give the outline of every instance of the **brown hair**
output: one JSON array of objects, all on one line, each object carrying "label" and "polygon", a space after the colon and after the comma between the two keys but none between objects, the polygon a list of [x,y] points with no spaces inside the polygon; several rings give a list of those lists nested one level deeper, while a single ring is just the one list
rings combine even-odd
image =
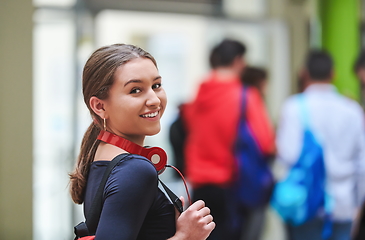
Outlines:
[{"label": "brown hair", "polygon": [[247,66],[241,75],[241,82],[246,86],[256,87],[263,96],[263,93],[261,88],[261,84],[265,81],[267,81],[267,73],[265,69],[257,67]]},{"label": "brown hair", "polygon": [[86,184],[90,166],[94,159],[95,154],[100,141],[96,139],[98,135],[103,127],[103,121],[91,108],[89,104],[90,99],[93,95],[100,99],[107,99],[108,97],[110,87],[113,85],[114,79],[114,74],[118,67],[136,58],[141,57],[150,59],[154,64],[157,67],[156,61],[149,53],[138,47],[132,45],[122,44],[114,44],[97,49],[90,57],[87,61],[84,67],[82,79],[82,86],[84,101],[88,108],[93,119],[93,121],[85,133],[81,143],[81,147],[75,169],[70,175],[70,190],[71,196],[74,202],[79,204],[83,204]]},{"label": "brown hair", "polygon": [[243,72],[242,71],[241,79],[242,83],[247,85],[248,86],[252,86],[259,87],[259,84],[263,81],[265,81],[267,77],[267,73],[264,69],[256,67],[247,66]]}]

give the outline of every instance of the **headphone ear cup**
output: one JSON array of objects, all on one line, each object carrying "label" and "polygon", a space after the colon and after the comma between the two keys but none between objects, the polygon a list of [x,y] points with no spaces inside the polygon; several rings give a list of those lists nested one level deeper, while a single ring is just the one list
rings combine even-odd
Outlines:
[{"label": "headphone ear cup", "polygon": [[142,156],[144,156],[152,162],[159,174],[161,174],[165,169],[167,162],[167,157],[166,153],[162,148],[156,147],[153,147],[149,148],[145,148],[143,152]]}]

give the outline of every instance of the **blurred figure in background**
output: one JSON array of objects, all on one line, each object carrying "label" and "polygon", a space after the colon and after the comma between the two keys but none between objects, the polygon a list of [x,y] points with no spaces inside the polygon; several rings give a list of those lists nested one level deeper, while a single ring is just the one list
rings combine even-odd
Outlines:
[{"label": "blurred figure in background", "polygon": [[243,72],[241,78],[242,83],[247,87],[253,87],[257,89],[261,95],[264,100],[266,94],[267,88],[267,74],[266,70],[261,68],[249,66],[247,66]]},{"label": "blurred figure in background", "polygon": [[[311,51],[308,56],[303,71],[303,77],[308,85],[302,94],[307,109],[310,127],[315,136],[319,139],[324,152],[324,159],[326,171],[326,191],[333,201],[332,216],[332,229],[331,240],[345,240],[350,239],[350,234],[354,217],[365,195],[365,125],[363,111],[358,103],[339,94],[332,83],[333,75],[333,61],[330,55],[323,51]],[[291,97],[284,103],[277,133],[278,160],[289,168],[294,165],[298,158],[302,149],[303,133],[304,126],[300,119],[301,112],[297,94]],[[324,223],[323,212],[318,212],[315,218],[298,226],[287,225],[292,240],[311,239],[311,240],[322,239],[322,228]]]},{"label": "blurred figure in background", "polygon": [[212,70],[200,85],[197,95],[194,101],[185,105],[183,118],[186,126],[187,134],[185,153],[186,166],[185,171],[187,177],[192,186],[192,193],[193,199],[203,199],[209,207],[216,223],[216,227],[208,239],[210,240],[235,239],[232,235],[237,230],[231,229],[234,225],[231,215],[232,211],[232,203],[233,199],[230,192],[231,187],[235,170],[235,160],[233,149],[239,116],[241,90],[240,75],[246,64],[243,57],[246,51],[246,47],[241,43],[235,40],[225,39],[212,49],[210,56],[210,63]]},{"label": "blurred figure in background", "polygon": [[303,71],[300,71],[297,76],[297,92],[295,93],[301,93],[305,90],[306,86],[306,83],[303,75]]},{"label": "blurred figure in background", "polygon": [[241,112],[241,123],[238,129],[237,136],[236,155],[239,168],[236,191],[238,195],[237,199],[238,203],[238,221],[242,228],[240,240],[259,240],[261,235],[265,218],[265,211],[269,202],[274,184],[274,179],[271,170],[270,162],[273,158],[275,154],[275,142],[274,129],[266,109],[264,101],[267,84],[267,73],[264,69],[248,66],[241,75],[241,80],[244,88],[242,93]]},{"label": "blurred figure in background", "polygon": [[360,84],[360,88],[361,92],[360,91],[361,101],[362,107],[365,108],[365,50],[362,50],[359,54],[355,62],[354,67],[354,71],[356,75],[359,80]]},{"label": "blurred figure in background", "polygon": [[[170,124],[169,133],[169,140],[173,151],[174,163],[175,167],[177,167],[182,174],[185,175],[185,160],[184,151],[186,139],[186,131],[185,124],[183,120],[183,115],[184,103],[183,103],[179,105],[178,109],[178,113],[175,119],[171,125]],[[177,179],[181,179],[181,177],[177,171],[176,170],[174,175]]]},{"label": "blurred figure in background", "polygon": [[[359,54],[355,62],[354,67],[354,71],[360,83],[360,89],[361,103],[363,108],[365,108],[365,50],[362,50]],[[360,240],[365,239],[365,200],[364,200],[361,208],[358,214],[354,228],[354,234],[353,239],[356,240]]]}]

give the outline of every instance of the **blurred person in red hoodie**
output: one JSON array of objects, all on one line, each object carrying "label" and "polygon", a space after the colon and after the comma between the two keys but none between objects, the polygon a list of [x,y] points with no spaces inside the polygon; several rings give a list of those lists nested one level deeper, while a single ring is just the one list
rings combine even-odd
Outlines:
[{"label": "blurred person in red hoodie", "polygon": [[[234,148],[241,111],[241,103],[242,85],[240,77],[246,65],[244,58],[246,46],[237,40],[225,39],[213,48],[210,55],[210,62],[211,70],[200,85],[195,100],[184,105],[183,117],[187,133],[185,145],[185,173],[192,186],[192,195],[194,200],[202,198],[210,209],[216,225],[208,240],[239,239],[241,227],[235,223],[235,200],[231,189],[237,175],[237,164],[234,153]],[[253,122],[258,121],[266,114],[259,91],[251,88],[247,93],[247,115]],[[274,148],[269,141],[261,143],[263,148]],[[258,135],[270,127],[265,125],[257,129]]]}]

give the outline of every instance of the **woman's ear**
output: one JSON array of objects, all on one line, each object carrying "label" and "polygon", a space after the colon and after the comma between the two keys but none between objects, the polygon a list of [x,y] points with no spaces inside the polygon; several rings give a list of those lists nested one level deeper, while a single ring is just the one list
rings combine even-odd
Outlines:
[{"label": "woman's ear", "polygon": [[106,118],[106,115],[104,107],[104,101],[94,96],[92,96],[89,101],[90,107],[94,112],[96,114],[101,118],[103,119]]}]

